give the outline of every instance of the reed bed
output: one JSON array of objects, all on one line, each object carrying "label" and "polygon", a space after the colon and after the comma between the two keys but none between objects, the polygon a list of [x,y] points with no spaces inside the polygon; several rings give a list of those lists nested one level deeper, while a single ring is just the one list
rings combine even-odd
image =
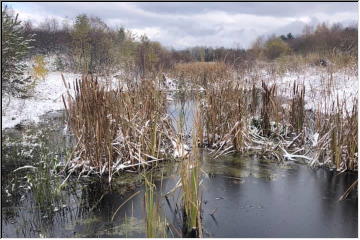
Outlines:
[{"label": "reed bed", "polygon": [[[203,132],[203,144],[210,148],[222,150],[223,153],[231,151],[241,151],[245,145],[244,140],[244,128],[246,124],[248,113],[248,106],[246,94],[244,90],[240,88],[235,88],[229,86],[218,89],[216,88],[209,89],[203,100],[205,102],[200,110],[202,116],[201,123],[202,121],[205,129],[199,132]],[[200,123],[198,123],[197,128],[199,128]],[[228,147],[229,143],[232,147]]]},{"label": "reed bed", "polygon": [[93,173],[101,175],[108,175],[110,182],[112,175],[122,170],[128,169],[135,170],[154,162],[171,158],[174,146],[172,144],[175,134],[169,117],[166,113],[166,95],[162,92],[157,90],[153,81],[149,80],[144,80],[128,86],[126,92],[119,88],[110,91],[95,76],[87,75],[80,80],[76,80],[74,84],[74,98],[69,92],[64,101],[70,129],[77,139],[77,143],[74,150],[74,156],[67,165],[68,169],[72,172],[76,170],[88,174]]},{"label": "reed bed", "polygon": [[[330,165],[340,170],[347,169],[357,169],[357,100],[352,111],[348,111],[344,103],[339,100],[335,103],[333,93],[338,84],[334,80],[332,67],[326,68],[320,88],[305,91],[305,85],[294,81],[292,88],[287,88],[275,82],[277,71],[273,78],[263,79],[261,71],[247,79],[241,78],[241,74],[236,76],[233,68],[221,62],[177,63],[171,73],[177,82],[182,82],[186,89],[195,85],[199,91],[195,91],[199,102],[195,125],[197,146],[209,148],[216,158],[222,155],[237,152],[252,152],[281,161],[304,161],[313,166]],[[181,124],[175,129],[167,113],[167,93],[161,90],[156,81],[144,79],[126,84],[126,91],[120,88],[110,90],[93,76],[89,75],[75,82],[75,96],[68,95],[64,101],[69,118],[69,125],[77,140],[74,156],[69,163],[69,168],[73,170],[77,169],[83,173],[92,173],[111,176],[121,170],[137,170],[142,166],[162,160],[187,156],[185,133]],[[314,93],[321,97],[318,110],[305,108],[306,96]],[[309,60],[300,60],[301,64],[307,64]]]},{"label": "reed bed", "polygon": [[357,109],[358,107],[358,100],[353,98],[353,107],[351,111],[347,110],[345,101],[342,102],[338,101],[332,103],[332,113],[322,114],[318,112],[315,116],[315,134],[316,138],[312,140],[312,147],[310,151],[313,157],[311,164],[313,166],[320,166],[324,165],[333,166],[339,171],[352,170],[357,170],[358,154],[358,148],[357,144],[358,134],[358,123],[357,119],[358,113]]},{"label": "reed bed", "polygon": [[232,75],[231,68],[223,62],[193,62],[191,63],[180,63],[175,65],[173,70],[171,74],[174,78],[181,80],[185,82],[184,84],[195,88],[200,87],[206,89],[212,85],[217,84],[224,81],[228,81]]},{"label": "reed bed", "polygon": [[319,109],[315,114],[313,110],[305,110],[305,86],[294,83],[291,94],[286,94],[293,97],[288,99],[278,95],[276,85],[269,86],[263,81],[259,89],[254,83],[251,89],[230,84],[208,88],[200,108],[204,128],[203,145],[210,149],[216,158],[222,155],[234,152],[255,152],[263,157],[275,159],[279,161],[301,161],[306,162],[313,166],[327,165],[340,170],[357,170],[357,100],[353,99],[353,111],[347,111],[345,101],[332,102],[333,107],[329,109],[329,102],[324,102],[328,109],[325,113]]}]

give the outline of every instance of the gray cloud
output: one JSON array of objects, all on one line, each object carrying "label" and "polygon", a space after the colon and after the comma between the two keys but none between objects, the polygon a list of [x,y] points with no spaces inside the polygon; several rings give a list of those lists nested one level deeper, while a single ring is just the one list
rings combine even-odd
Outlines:
[{"label": "gray cloud", "polygon": [[149,3],[137,3],[138,7],[144,10],[162,14],[162,13],[185,14],[191,14],[204,12],[214,10],[223,11],[231,13],[238,13],[271,16],[277,16],[290,17],[299,16],[320,12],[326,12],[330,14],[343,11],[354,11],[357,7],[357,3],[353,2],[346,2],[342,3],[338,2],[330,3],[313,2],[303,3],[298,2],[270,3],[262,2],[240,3],[227,2],[219,3],[202,3],[204,4],[183,2],[181,3],[163,3],[159,4]]},{"label": "gray cloud", "polygon": [[86,3],[82,2],[15,2],[9,3],[22,19],[31,19],[38,23],[48,17],[54,17],[60,20],[67,18],[73,19],[77,15],[83,13],[100,17],[111,26],[118,26],[122,25],[139,34],[145,33],[152,39],[160,42],[167,46],[182,48],[198,45],[236,47],[234,46],[248,47],[253,40],[260,35],[274,33],[281,34],[289,32],[300,33],[305,25],[324,21],[329,23],[338,22],[347,23],[356,22],[358,18],[357,11],[358,4],[353,2],[341,3],[320,2],[286,3],[279,2],[275,3],[234,3],[230,2],[218,3],[199,2],[195,3],[186,2],[160,3],[133,2],[129,3],[117,2],[90,2]]}]

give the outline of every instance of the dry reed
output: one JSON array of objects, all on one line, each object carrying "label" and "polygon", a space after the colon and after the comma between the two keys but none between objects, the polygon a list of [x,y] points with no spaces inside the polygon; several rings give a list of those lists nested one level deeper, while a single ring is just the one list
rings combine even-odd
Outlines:
[{"label": "dry reed", "polygon": [[110,182],[112,174],[127,168],[135,169],[148,163],[170,158],[173,148],[171,141],[174,134],[174,130],[166,113],[166,97],[164,93],[157,90],[153,81],[145,80],[127,87],[127,92],[121,89],[109,90],[95,77],[91,75],[86,75],[80,80],[76,80],[74,86],[75,96],[73,97],[68,93],[67,98],[64,102],[68,116],[68,122],[70,129],[77,139],[77,143],[75,148],[76,158],[72,159],[69,167],[73,170],[77,169],[88,173],[107,174]]}]

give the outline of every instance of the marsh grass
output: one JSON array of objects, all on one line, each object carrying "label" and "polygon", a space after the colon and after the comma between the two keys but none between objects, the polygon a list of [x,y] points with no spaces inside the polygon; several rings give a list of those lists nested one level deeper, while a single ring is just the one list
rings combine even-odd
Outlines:
[{"label": "marsh grass", "polygon": [[293,97],[291,101],[290,120],[291,123],[297,133],[301,132],[303,129],[305,114],[305,89],[304,85],[301,89],[299,89],[299,85],[296,85],[296,83],[294,83],[293,88]]},{"label": "marsh grass", "polygon": [[272,131],[271,132],[271,127],[270,123],[272,115],[275,111],[276,106],[275,99],[276,89],[276,85],[268,86],[263,82],[262,83],[262,89],[263,89],[262,94],[262,98],[261,119],[261,127],[263,135],[269,137]]},{"label": "marsh grass", "polygon": [[[247,98],[243,89],[239,87],[225,86],[219,89],[214,88],[208,91],[205,97],[205,103],[201,110],[203,117],[199,118],[204,124],[204,138],[206,141],[205,145],[211,148],[216,147],[224,148],[226,144],[231,142],[233,146],[236,150],[241,151],[244,145],[243,136],[243,128],[247,119],[248,107]],[[199,129],[200,133],[201,129]]]},{"label": "marsh grass", "polygon": [[59,159],[45,147],[43,146],[39,150],[40,152],[36,154],[36,159],[39,160],[31,165],[26,165],[18,168],[13,171],[16,175],[24,176],[24,180],[21,184],[17,190],[21,192],[22,198],[31,193],[31,203],[35,209],[40,210],[37,212],[49,217],[54,216],[55,212],[61,208],[64,198],[61,188],[62,177],[58,173]]},{"label": "marsh grass", "polygon": [[[201,62],[176,64],[170,74],[181,86],[181,91],[176,92],[183,96],[191,87],[195,87],[195,94],[199,104],[195,125],[197,146],[210,148],[215,157],[234,152],[244,152],[248,150],[261,150],[262,154],[268,153],[280,161],[302,159],[311,163],[328,163],[330,159],[337,169],[355,169],[358,161],[354,157],[357,153],[356,141],[357,131],[344,131],[348,126],[351,130],[357,127],[356,112],[348,113],[344,107],[331,108],[332,93],[337,86],[334,75],[338,69],[332,64],[315,68],[321,68],[322,75],[320,89],[309,89],[323,96],[322,111],[315,112],[315,120],[310,117],[313,113],[305,109],[305,96],[309,91],[305,92],[305,84],[295,83],[288,90],[274,80],[290,71],[300,72],[322,56],[301,56],[284,57],[272,63],[260,63],[250,69],[254,72],[249,79],[245,77],[249,69],[239,70],[222,62]],[[75,157],[71,163],[71,169],[103,175],[108,174],[110,181],[113,174],[125,169],[138,170],[147,164],[165,159],[187,156],[185,149],[187,138],[183,131],[185,119],[179,119],[176,129],[166,114],[167,104],[165,91],[160,91],[158,79],[161,73],[149,79],[134,81],[127,80],[125,92],[120,88],[110,90],[93,76],[83,76],[82,80],[75,83],[75,96],[68,95],[64,100],[69,118],[70,127],[78,140]],[[264,72],[270,76],[267,80],[262,78]],[[319,142],[313,143],[314,137],[319,137]],[[289,59],[290,63],[279,65]]]},{"label": "marsh grass", "polygon": [[146,215],[145,219],[146,223],[146,238],[153,238],[166,237],[166,221],[160,214],[160,203],[156,197],[156,187],[153,181],[152,175],[148,176],[144,175],[145,187],[144,202]]},{"label": "marsh grass", "polygon": [[[201,146],[203,132],[201,115],[199,110],[195,107],[192,136],[192,150],[188,156],[183,158],[181,163],[180,172],[180,180],[182,188],[183,226],[183,233],[185,237],[203,237],[202,222],[201,223],[202,215],[201,217],[202,210],[202,199],[200,186],[201,174],[200,168],[201,160],[200,150],[199,146]],[[199,106],[199,102],[196,102],[196,105]]]},{"label": "marsh grass", "polygon": [[184,85],[189,85],[194,87],[198,87],[200,86],[206,89],[214,84],[217,84],[223,81],[228,81],[229,78],[231,78],[231,72],[229,66],[222,62],[193,62],[191,63],[180,63],[175,65],[171,75],[176,78],[182,80],[180,81],[185,81]]},{"label": "marsh grass", "polygon": [[[198,94],[200,100],[198,123],[194,125],[199,132],[203,132],[202,137],[197,137],[200,146],[208,147],[216,158],[222,155],[234,152],[244,152],[248,150],[254,150],[265,156],[274,158],[280,161],[290,160],[295,161],[308,161],[311,166],[324,165],[334,166],[337,170],[352,169],[357,169],[357,120],[357,101],[352,100],[353,110],[348,112],[345,101],[338,98],[334,101],[333,91],[340,85],[334,79],[335,72],[339,70],[333,65],[318,67],[322,75],[321,80],[321,85],[309,92],[315,91],[319,98],[319,109],[306,109],[305,95],[307,94],[304,84],[294,82],[292,88],[287,89],[273,81],[267,82],[261,79],[261,74],[255,74],[251,80],[214,78],[207,88],[204,95]],[[299,59],[293,58],[292,66],[284,66],[286,71],[296,71],[300,73],[314,61],[321,60],[320,56],[309,56]],[[269,66],[265,69],[276,79],[278,75],[284,74]],[[194,74],[188,77],[189,82],[195,82]],[[182,65],[183,68],[191,67]],[[257,71],[255,66],[253,70]]]},{"label": "marsh grass", "polygon": [[78,170],[89,173],[95,173],[101,175],[108,175],[110,181],[113,174],[126,168],[138,169],[150,162],[154,162],[170,158],[172,151],[171,141],[175,134],[169,118],[166,113],[166,97],[164,93],[156,89],[154,81],[144,79],[140,82],[127,85],[127,92],[119,88],[110,90],[94,76],[86,75],[80,80],[76,80],[74,84],[75,97],[72,97],[70,93],[64,101],[70,129],[77,139],[77,143],[75,148],[76,156],[71,162],[72,171]]},{"label": "marsh grass", "polygon": [[200,182],[200,175],[198,154],[198,150],[193,149],[192,154],[187,158],[182,161],[181,166],[180,175],[182,187],[183,216],[183,232],[185,236],[196,237],[202,236],[201,215],[201,205]]}]

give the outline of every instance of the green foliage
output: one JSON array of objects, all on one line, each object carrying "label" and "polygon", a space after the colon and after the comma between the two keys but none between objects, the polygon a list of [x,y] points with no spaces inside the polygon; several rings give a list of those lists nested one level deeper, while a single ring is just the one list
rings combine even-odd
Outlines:
[{"label": "green foliage", "polygon": [[32,40],[32,36],[25,37],[23,28],[21,25],[21,21],[18,20],[18,15],[14,16],[10,12],[6,5],[2,10],[2,54],[1,69],[2,91],[12,94],[24,93],[26,88],[25,87],[26,83],[30,83],[29,79],[24,79],[23,76],[26,65],[21,62],[26,56],[30,48],[30,43]]},{"label": "green foliage", "polygon": [[278,38],[276,38],[266,42],[264,52],[266,57],[272,60],[284,55],[288,54],[291,51],[287,43],[282,40]]}]

